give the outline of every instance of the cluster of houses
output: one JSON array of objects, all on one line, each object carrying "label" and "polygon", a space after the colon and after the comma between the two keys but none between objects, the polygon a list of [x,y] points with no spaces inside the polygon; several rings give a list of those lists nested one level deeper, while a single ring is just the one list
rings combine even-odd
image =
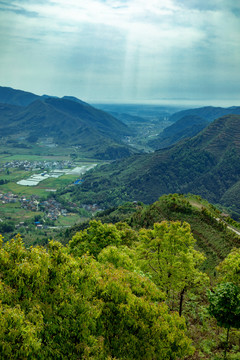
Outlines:
[{"label": "cluster of houses", "polygon": [[67,211],[63,206],[62,204],[53,199],[43,200],[45,201],[40,201],[39,197],[35,195],[32,195],[29,199],[24,196],[19,196],[10,192],[6,193],[0,193],[0,203],[5,204],[20,202],[22,208],[26,210],[35,212],[36,211],[41,211],[45,213],[48,219],[55,221],[60,216],[67,216]]},{"label": "cluster of houses", "polygon": [[34,195],[33,194],[29,200],[25,197],[21,197],[20,201],[21,205],[21,207],[25,209],[25,210],[36,211],[43,211],[46,215],[48,219],[55,221],[60,216],[67,216],[67,211],[63,206],[62,204],[53,199],[51,199],[45,200],[40,202],[38,196]]},{"label": "cluster of houses", "polygon": [[59,161],[31,161],[33,162],[26,160],[17,160],[13,161],[5,162],[5,163],[1,165],[3,170],[4,169],[13,168],[18,168],[26,171],[45,170],[60,169],[71,168],[75,165],[74,164],[73,162],[69,160]]},{"label": "cluster of houses", "polygon": [[2,204],[15,203],[19,200],[18,195],[14,194],[10,192],[6,193],[0,193],[0,200]]},{"label": "cluster of houses", "polygon": [[63,206],[62,204],[53,199],[49,199],[42,202],[40,204],[44,209],[45,213],[47,213],[47,217],[51,220],[55,221],[60,216],[67,216],[67,211]]}]

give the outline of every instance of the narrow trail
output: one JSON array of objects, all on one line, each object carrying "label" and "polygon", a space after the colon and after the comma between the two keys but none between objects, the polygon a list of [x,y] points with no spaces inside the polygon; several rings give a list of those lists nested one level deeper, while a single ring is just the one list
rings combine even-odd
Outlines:
[{"label": "narrow trail", "polygon": [[[239,236],[240,236],[240,230],[237,230],[233,227],[223,220],[219,218],[214,218],[218,221],[221,221],[226,225],[228,229],[235,233]],[[202,209],[203,206],[202,205],[197,203],[193,201],[190,201],[190,204],[194,207],[199,208],[197,209]]]}]

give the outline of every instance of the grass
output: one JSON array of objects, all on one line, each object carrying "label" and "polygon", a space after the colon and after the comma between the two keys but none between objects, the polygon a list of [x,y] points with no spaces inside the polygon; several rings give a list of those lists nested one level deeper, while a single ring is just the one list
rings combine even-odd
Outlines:
[{"label": "grass", "polygon": [[37,145],[35,145],[30,148],[17,148],[13,146],[6,145],[4,144],[5,145],[0,145],[0,157],[1,161],[9,161],[9,159],[13,160],[24,159],[28,160],[29,159],[43,159],[51,157],[54,157],[54,159],[57,157],[61,157],[62,160],[70,159],[70,154],[74,152],[74,150],[70,147],[62,147],[50,148]]},{"label": "grass", "polygon": [[[17,148],[0,144],[0,163],[4,163],[10,161],[18,160],[39,161],[50,160],[48,161],[54,160],[58,161],[65,160],[71,160],[71,154],[76,154],[77,158],[73,161],[77,162],[81,161],[92,162],[96,162],[89,152],[80,150],[78,149],[77,154],[72,147],[61,147],[51,148],[35,145],[29,149],[21,148]],[[99,160],[96,161],[99,162]]]},{"label": "grass", "polygon": [[53,188],[58,189],[62,187],[66,186],[72,183],[77,179],[77,175],[64,175],[57,178],[49,178],[41,182],[36,186],[35,187],[39,189],[44,189]]},{"label": "grass", "polygon": [[21,207],[19,202],[16,203],[5,204],[1,204],[0,213],[0,218],[4,218],[7,219],[12,220],[16,223],[21,221],[25,221],[29,219],[34,217],[34,216],[42,214],[39,212],[35,212],[27,211]]},{"label": "grass", "polygon": [[78,214],[68,214],[66,217],[60,216],[56,222],[55,221],[55,226],[72,226],[78,223],[84,222],[88,218],[82,217]]},{"label": "grass", "polygon": [[35,195],[46,198],[49,194],[50,193],[46,191],[46,188],[43,188],[39,186],[36,186],[32,187],[19,185],[13,182],[11,182],[0,186],[0,191],[4,193],[11,192],[20,196],[25,196],[30,197],[31,195]]},{"label": "grass", "polygon": [[70,158],[69,156],[43,155],[25,154],[15,154],[7,155],[3,156],[1,153],[0,161],[4,163],[5,162],[25,160],[30,161],[35,161],[54,160],[70,160]]},{"label": "grass", "polygon": [[[48,178],[44,180],[35,186],[23,186],[16,183],[20,180],[29,178],[32,175],[39,172],[28,172],[14,168],[9,168],[9,174],[5,171],[0,172],[0,177],[5,180],[9,181],[9,182],[0,186],[0,192],[6,193],[11,192],[15,194],[27,196],[36,195],[46,198],[49,194],[45,189],[56,189],[56,190],[69,185],[75,181],[79,176],[75,174],[63,175],[57,178]],[[91,164],[91,162],[78,162],[76,165],[80,166],[83,165]]]}]

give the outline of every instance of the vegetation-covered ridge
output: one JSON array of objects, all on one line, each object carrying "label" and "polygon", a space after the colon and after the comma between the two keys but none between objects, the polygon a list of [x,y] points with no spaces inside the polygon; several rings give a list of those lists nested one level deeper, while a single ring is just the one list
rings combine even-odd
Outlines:
[{"label": "vegetation-covered ridge", "polygon": [[151,154],[141,154],[98,168],[86,177],[83,186],[75,189],[72,195],[75,200],[88,198],[97,203],[107,205],[119,203],[123,201],[142,201],[150,204],[163,194],[172,193],[186,193],[190,192],[202,196],[212,203],[217,203],[228,206],[232,212],[240,214],[239,201],[240,145],[239,147],[240,115],[228,115],[214,121],[198,135],[180,144],[175,145],[169,149],[163,149]]},{"label": "vegetation-covered ridge", "polygon": [[124,137],[131,134],[130,128],[122,122],[104,111],[99,110],[80,100],[72,97],[59,98],[47,96],[37,96],[33,94],[7,88],[0,88],[0,128],[2,140],[5,140],[5,146],[10,142],[17,146],[30,148],[37,143],[46,144],[46,142],[52,146],[73,146],[80,148],[96,158],[109,160],[124,157],[136,152],[133,148],[123,142]]},{"label": "vegetation-covered ridge", "polygon": [[[196,241],[189,225],[184,219],[184,215],[191,211],[191,204],[184,198],[173,195],[164,199],[166,208],[183,214],[183,221],[155,221],[156,213],[153,209],[146,209],[145,214],[137,212],[131,220],[132,226],[124,222],[109,224],[94,220],[89,223],[87,228],[74,234],[66,247],[53,239],[44,247],[39,246],[26,248],[19,234],[7,243],[0,240],[0,272],[1,276],[0,289],[0,359],[66,359],[116,359],[120,360],[151,359],[208,359],[215,360],[223,358],[238,359],[240,354],[239,350],[240,290],[239,268],[240,262],[240,249],[232,248],[228,255],[218,265],[215,276],[210,278],[201,268],[205,258],[204,254],[196,248]],[[151,222],[152,226],[146,227],[146,221]]]},{"label": "vegetation-covered ridge", "polygon": [[225,108],[209,106],[198,108],[190,109],[179,111],[170,116],[169,120],[172,124],[164,129],[159,135],[149,141],[150,146],[155,149],[160,149],[165,148],[174,144],[181,140],[191,137],[195,136],[211,122],[223,116],[233,114],[240,114],[240,107],[235,107]]},{"label": "vegetation-covered ridge", "polygon": [[[127,222],[133,229],[138,230],[141,228],[152,229],[155,223],[166,221],[184,221],[190,224],[192,233],[196,241],[195,248],[204,253],[206,258],[200,268],[209,273],[213,273],[215,268],[229,253],[233,247],[240,248],[240,224],[201,197],[190,194],[186,195],[172,194],[164,195],[157,201],[150,205],[146,205],[140,202],[129,202],[122,205],[110,208],[95,215],[95,219],[105,223],[116,223],[122,221]],[[89,225],[89,221],[76,225],[62,233],[60,241],[67,243],[77,231],[86,229]]]}]

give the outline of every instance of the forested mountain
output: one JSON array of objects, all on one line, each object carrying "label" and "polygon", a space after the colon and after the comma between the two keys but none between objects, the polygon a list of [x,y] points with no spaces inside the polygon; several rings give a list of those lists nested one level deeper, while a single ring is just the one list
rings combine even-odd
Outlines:
[{"label": "forested mountain", "polygon": [[[52,142],[62,146],[71,146],[75,145],[92,152],[92,156],[103,159],[114,159],[128,156],[134,152],[133,148],[123,144],[122,140],[124,136],[131,134],[131,130],[124,124],[110,115],[87,104],[75,98],[67,97],[61,99],[47,96],[39,97],[26,106],[20,106],[5,104],[1,104],[0,119],[0,126],[1,136],[8,137],[16,139],[20,137],[31,143],[35,143],[38,141],[43,141],[48,137],[52,138]],[[20,103],[26,104],[27,100],[34,100],[34,95],[22,93],[21,91],[13,91],[15,97],[26,99]],[[2,92],[6,96],[1,99],[7,101],[10,89],[2,88]],[[5,94],[3,89],[6,89]]]},{"label": "forested mountain", "polygon": [[[0,234],[0,269],[1,273],[0,294],[0,359],[79,359],[160,360],[187,359],[198,360],[202,358],[211,360],[220,359],[224,351],[230,355],[229,359],[234,360],[239,358],[239,308],[240,304],[239,273],[239,237],[231,235],[224,222],[215,218],[220,215],[216,209],[198,197],[191,197],[190,201],[184,196],[173,194],[161,198],[158,202],[146,207],[141,204],[131,203],[131,208],[135,206],[135,212],[127,222],[108,223],[92,220],[84,230],[73,233],[67,246],[53,240],[49,241],[46,247],[38,246],[26,247],[19,234],[9,241],[5,241]],[[207,231],[210,244],[204,242]],[[205,245],[206,251],[202,252],[201,244]],[[191,220],[191,227],[185,220]]]},{"label": "forested mountain", "polygon": [[173,122],[173,124],[167,127],[155,138],[149,141],[148,145],[154,149],[160,149],[165,148],[174,144],[183,139],[194,136],[202,130],[211,122],[216,119],[225,115],[234,114],[240,114],[240,107],[220,108],[222,107],[201,107],[203,108],[190,109],[177,112],[170,116],[169,121]]},{"label": "forested mountain", "polygon": [[181,140],[194,136],[206,127],[209,123],[207,120],[195,115],[186,115],[178,120],[174,123],[166,128],[154,139],[149,141],[148,144],[150,146],[154,149],[160,149],[165,148],[174,144]]},{"label": "forested mountain", "polygon": [[185,116],[195,115],[207,120],[209,122],[210,122],[225,115],[232,114],[240,114],[240,107],[235,106],[227,108],[208,106],[206,107],[183,110],[175,113],[171,116],[169,120],[173,122],[177,121]]},{"label": "forested mountain", "polygon": [[76,200],[87,193],[91,197],[92,201],[106,205],[124,200],[139,200],[148,203],[155,201],[160,195],[174,192],[199,194],[213,203],[227,204],[226,197],[227,192],[231,193],[232,199],[231,208],[240,213],[238,193],[234,194],[238,187],[240,168],[240,115],[229,115],[216,120],[212,123],[198,135],[180,144],[175,145],[169,149],[163,149],[150,154],[142,154],[98,168],[86,177],[84,184],[80,187],[74,189],[73,196]]},{"label": "forested mountain", "polygon": [[[209,273],[213,272],[215,267],[227,256],[233,247],[240,247],[240,237],[231,229],[226,226],[228,221],[230,225],[234,223],[232,220],[207,201],[199,196],[190,194],[186,195],[171,194],[161,196],[154,204],[147,205],[141,202],[128,202],[121,205],[110,208],[98,213],[94,218],[104,223],[117,223],[121,221],[125,221],[133,228],[138,230],[143,227],[146,228],[152,228],[155,223],[159,223],[163,221],[185,221],[190,224],[192,232],[196,241],[196,247],[207,256],[201,268]],[[61,233],[60,241],[67,243],[77,231],[84,230],[89,226],[89,222],[85,222],[66,229],[64,237]],[[239,227],[238,232],[240,233]]]}]

